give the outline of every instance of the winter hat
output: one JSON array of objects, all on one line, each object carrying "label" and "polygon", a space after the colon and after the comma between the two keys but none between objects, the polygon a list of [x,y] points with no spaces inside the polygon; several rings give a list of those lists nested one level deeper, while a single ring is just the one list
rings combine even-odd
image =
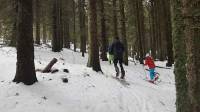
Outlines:
[{"label": "winter hat", "polygon": [[146,57],[149,57],[151,55],[148,53],[147,52]]}]

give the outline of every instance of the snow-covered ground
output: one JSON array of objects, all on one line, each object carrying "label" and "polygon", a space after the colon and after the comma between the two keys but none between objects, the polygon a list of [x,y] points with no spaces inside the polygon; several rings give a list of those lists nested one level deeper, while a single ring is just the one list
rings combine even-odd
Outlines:
[{"label": "snow-covered ground", "polygon": [[[36,68],[43,68],[51,59],[55,57],[58,59],[58,63],[53,66],[61,71],[57,73],[53,74],[47,74],[37,73],[37,77],[39,82],[31,86],[26,86],[22,84],[16,84],[12,82],[13,77],[14,78],[16,66],[16,51],[14,48],[4,47],[0,49],[0,112],[175,112],[175,87],[173,69],[163,69],[159,68],[155,70],[161,74],[160,78],[162,80],[158,85],[151,84],[144,80],[147,73],[143,68],[143,66],[138,64],[130,63],[130,66],[125,66],[126,74],[126,82],[120,81],[112,77],[115,75],[113,65],[108,64],[108,62],[101,62],[101,66],[104,73],[105,74],[97,73],[86,67],[87,60],[87,56],[83,58],[80,53],[76,53],[71,50],[64,49],[64,51],[60,53],[53,53],[49,48],[43,47],[35,47],[35,62]],[[65,77],[69,79],[69,83],[63,83],[61,78]],[[69,69],[69,73],[65,73],[61,70],[65,69]],[[166,64],[163,62],[157,62],[157,64],[162,65]]]}]

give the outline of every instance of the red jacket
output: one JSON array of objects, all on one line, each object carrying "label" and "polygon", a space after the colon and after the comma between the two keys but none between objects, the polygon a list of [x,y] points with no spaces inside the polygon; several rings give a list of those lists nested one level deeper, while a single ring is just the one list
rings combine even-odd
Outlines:
[{"label": "red jacket", "polygon": [[145,62],[145,66],[146,64],[149,68],[150,69],[156,68],[155,67],[154,61],[152,57],[148,56],[147,58],[146,56]]}]

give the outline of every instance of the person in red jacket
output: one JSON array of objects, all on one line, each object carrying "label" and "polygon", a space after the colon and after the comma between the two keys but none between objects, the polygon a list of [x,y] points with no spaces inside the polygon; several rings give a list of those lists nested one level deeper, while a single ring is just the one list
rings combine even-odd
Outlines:
[{"label": "person in red jacket", "polygon": [[147,53],[145,60],[145,64],[143,65],[148,66],[150,75],[149,79],[150,77],[150,81],[153,81],[154,83],[155,79],[155,66],[156,68],[153,58],[148,54]]}]

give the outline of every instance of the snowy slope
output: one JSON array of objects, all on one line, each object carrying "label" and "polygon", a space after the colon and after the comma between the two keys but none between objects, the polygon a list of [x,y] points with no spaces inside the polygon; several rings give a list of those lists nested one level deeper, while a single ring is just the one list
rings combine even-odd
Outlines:
[{"label": "snowy slope", "polygon": [[[101,62],[102,69],[105,74],[97,73],[86,67],[87,60],[87,56],[83,58],[80,53],[76,53],[70,50],[64,49],[64,51],[60,53],[52,53],[50,49],[45,47],[39,47],[35,48],[35,60],[36,68],[43,68],[52,58],[56,57],[59,61],[54,67],[60,70],[57,74],[47,74],[37,73],[37,77],[39,82],[31,86],[26,86],[22,84],[16,84],[12,82],[15,74],[16,60],[16,52],[14,48],[5,47],[0,49],[0,102],[0,112],[175,112],[175,88],[173,70],[169,69],[156,69],[161,74],[161,78],[162,82],[157,85],[151,84],[144,80],[146,72],[141,65],[137,64],[136,66],[131,62],[129,67],[125,67],[126,73],[126,82],[120,81],[112,77],[115,75],[113,65],[108,64],[108,62]],[[66,77],[69,79],[69,83],[63,83],[61,78]],[[69,73],[65,73],[61,71],[65,68],[69,69]],[[164,62],[159,62],[158,61],[159,65],[164,65]]]}]

